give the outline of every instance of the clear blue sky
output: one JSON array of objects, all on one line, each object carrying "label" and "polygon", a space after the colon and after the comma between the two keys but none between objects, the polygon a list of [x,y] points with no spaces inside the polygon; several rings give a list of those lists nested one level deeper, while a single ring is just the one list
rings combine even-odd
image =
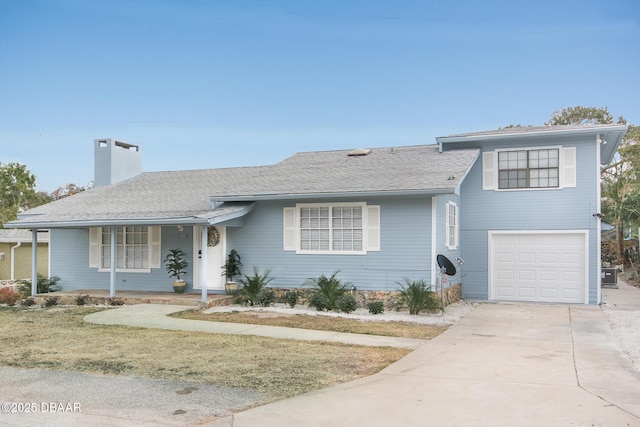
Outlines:
[{"label": "clear blue sky", "polygon": [[51,191],[68,181],[85,186],[93,177],[93,139],[111,137],[141,146],[144,171],[247,166],[274,163],[298,151],[433,143],[436,136],[495,129],[511,124],[542,125],[555,110],[574,105],[607,107],[614,116],[622,115],[631,123],[640,124],[640,3],[636,0],[527,1],[329,0],[0,0],[0,162],[22,161],[37,177],[39,190]]}]

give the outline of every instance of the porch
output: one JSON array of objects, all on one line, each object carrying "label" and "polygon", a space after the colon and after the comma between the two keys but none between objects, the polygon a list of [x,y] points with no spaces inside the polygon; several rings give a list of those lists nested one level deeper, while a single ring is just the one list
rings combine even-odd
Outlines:
[{"label": "porch", "polygon": [[72,291],[64,291],[33,295],[33,297],[38,305],[45,303],[46,299],[50,297],[60,297],[58,304],[63,305],[76,305],[78,297],[84,297],[85,304],[86,306],[103,304],[110,305],[112,301],[122,301],[124,305],[146,304],[181,305],[199,307],[207,307],[230,305],[233,303],[234,297],[229,295],[215,294],[208,294],[206,303],[201,303],[202,295],[200,292],[194,293],[185,293],[181,294],[172,292],[140,291],[133,291],[119,290],[114,298],[109,299],[109,290],[76,290]]}]

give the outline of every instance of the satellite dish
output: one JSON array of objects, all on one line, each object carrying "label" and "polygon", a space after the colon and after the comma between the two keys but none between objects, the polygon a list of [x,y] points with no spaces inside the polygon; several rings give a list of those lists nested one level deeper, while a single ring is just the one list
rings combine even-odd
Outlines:
[{"label": "satellite dish", "polygon": [[437,263],[440,268],[443,269],[445,274],[450,276],[454,276],[456,273],[456,268],[454,264],[445,256],[441,254],[438,254],[436,260],[437,258]]}]

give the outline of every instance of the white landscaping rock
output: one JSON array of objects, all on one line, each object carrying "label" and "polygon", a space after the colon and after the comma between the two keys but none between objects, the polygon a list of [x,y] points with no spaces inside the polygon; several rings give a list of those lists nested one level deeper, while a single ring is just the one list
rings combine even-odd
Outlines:
[{"label": "white landscaping rock", "polygon": [[250,307],[237,305],[229,306],[218,306],[207,309],[204,313],[219,313],[239,311],[265,312],[278,313],[286,315],[304,314],[314,316],[321,316],[340,317],[368,321],[392,321],[409,322],[430,325],[451,325],[471,311],[478,305],[461,301],[445,307],[444,315],[442,312],[434,313],[423,313],[416,315],[411,315],[407,312],[386,311],[382,314],[370,314],[368,309],[359,309],[349,314],[330,311],[328,312],[319,312],[314,308],[310,308],[306,306],[297,306],[292,308],[285,304],[274,304],[269,307],[262,307],[256,306]]}]

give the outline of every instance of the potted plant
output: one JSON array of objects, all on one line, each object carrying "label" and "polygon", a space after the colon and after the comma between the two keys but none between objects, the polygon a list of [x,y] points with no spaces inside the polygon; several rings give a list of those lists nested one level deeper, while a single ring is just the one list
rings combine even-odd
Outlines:
[{"label": "potted plant", "polygon": [[164,260],[166,270],[170,277],[175,277],[175,280],[173,284],[174,291],[177,293],[184,293],[186,282],[180,277],[188,272],[185,270],[189,263],[184,259],[186,255],[184,251],[178,248],[176,249],[170,249]]},{"label": "potted plant", "polygon": [[241,259],[238,253],[235,249],[232,249],[229,254],[225,263],[222,268],[223,270],[222,275],[226,277],[225,290],[227,294],[233,294],[237,292],[238,288],[238,284],[232,280],[233,278],[241,274],[240,269],[242,265]]}]

